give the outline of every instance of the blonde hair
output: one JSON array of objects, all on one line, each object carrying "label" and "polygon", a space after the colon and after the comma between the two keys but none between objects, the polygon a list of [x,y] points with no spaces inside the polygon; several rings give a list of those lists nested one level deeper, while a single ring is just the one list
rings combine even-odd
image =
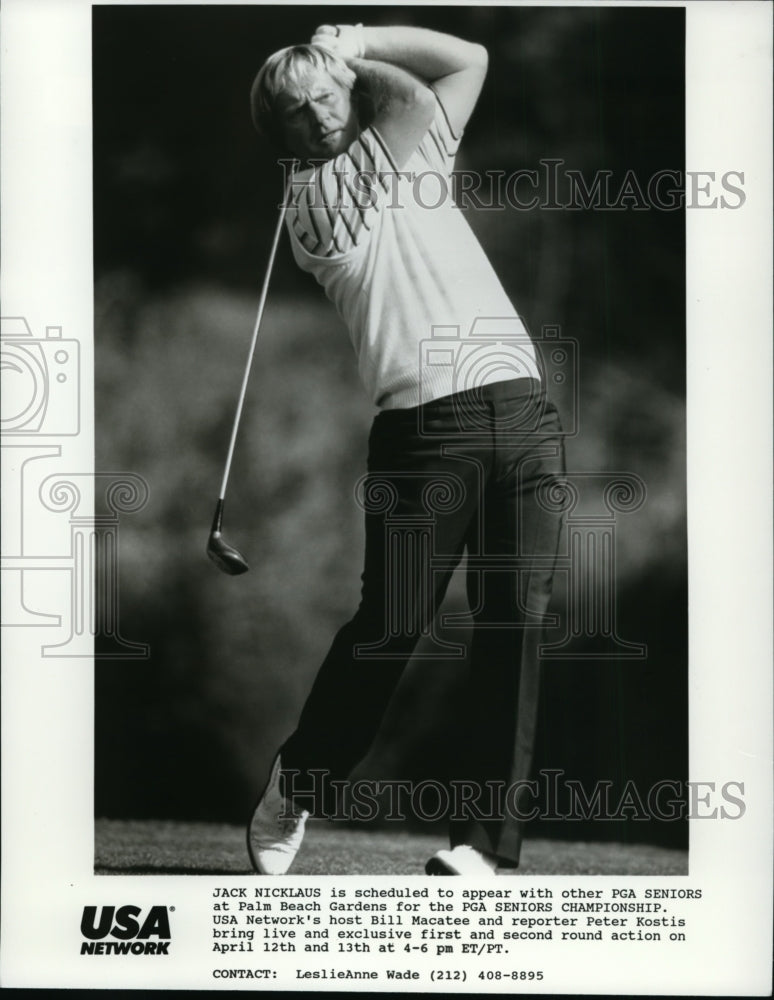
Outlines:
[{"label": "blonde hair", "polygon": [[270,139],[279,147],[283,146],[281,124],[275,116],[275,102],[278,95],[289,86],[301,86],[310,72],[324,70],[338,83],[352,92],[356,79],[355,74],[344,62],[321,47],[305,44],[287,47],[273,54],[266,60],[253,81],[250,94],[251,117],[256,130]]}]

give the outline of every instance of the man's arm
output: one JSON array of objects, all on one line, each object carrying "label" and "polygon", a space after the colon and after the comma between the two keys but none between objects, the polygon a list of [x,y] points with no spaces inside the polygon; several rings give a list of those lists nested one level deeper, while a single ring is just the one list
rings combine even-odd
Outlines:
[{"label": "man's arm", "polygon": [[462,132],[474,108],[487,72],[488,54],[483,46],[442,33],[420,28],[396,26],[364,28],[363,34],[366,58],[380,60],[404,68],[431,85],[440,98],[454,132],[458,135]]},{"label": "man's arm", "polygon": [[384,141],[391,156],[398,168],[403,167],[419,144],[432,123],[435,111],[435,100],[430,90],[418,79],[399,67],[371,59],[348,59],[347,63],[367,89],[374,108],[374,116],[371,123]]},{"label": "man's arm", "polygon": [[[412,105],[427,107],[423,102],[420,91],[413,91],[407,80],[417,77],[431,86],[441,100],[453,130],[459,136],[473,111],[486,74],[488,58],[483,46],[427,29],[398,26],[392,27],[334,26],[324,25],[317,29],[312,42],[329,48],[346,60],[367,85],[380,85],[377,67],[381,64],[384,95],[392,85],[405,92],[412,91]],[[403,160],[407,159],[422,137],[432,119],[431,115]],[[374,122],[382,134],[393,131],[390,121]],[[407,71],[399,77],[385,73],[387,67]],[[385,135],[394,156],[399,157]],[[400,127],[397,113],[395,125]]]}]

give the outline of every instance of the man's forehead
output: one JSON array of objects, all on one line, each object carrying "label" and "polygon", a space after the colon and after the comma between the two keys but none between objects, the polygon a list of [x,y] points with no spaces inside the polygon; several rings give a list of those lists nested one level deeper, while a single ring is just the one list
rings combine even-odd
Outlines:
[{"label": "man's forehead", "polygon": [[335,87],[336,83],[326,69],[309,66],[299,70],[290,77],[286,79],[278,96],[280,100],[284,98],[285,102],[293,102],[304,99],[307,95],[319,89]]}]

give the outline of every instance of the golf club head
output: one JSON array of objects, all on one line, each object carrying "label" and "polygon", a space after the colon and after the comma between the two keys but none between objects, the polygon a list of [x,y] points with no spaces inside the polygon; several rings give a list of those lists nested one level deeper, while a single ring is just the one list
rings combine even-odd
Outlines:
[{"label": "golf club head", "polygon": [[212,532],[209,538],[207,548],[207,554],[217,567],[229,575],[239,575],[248,571],[249,567],[243,556],[234,548],[225,543],[220,532]]},{"label": "golf club head", "polygon": [[229,575],[239,575],[247,572],[249,568],[247,562],[237,550],[225,543],[221,533],[224,501],[221,497],[217,503],[206,551],[210,559],[225,573]]}]

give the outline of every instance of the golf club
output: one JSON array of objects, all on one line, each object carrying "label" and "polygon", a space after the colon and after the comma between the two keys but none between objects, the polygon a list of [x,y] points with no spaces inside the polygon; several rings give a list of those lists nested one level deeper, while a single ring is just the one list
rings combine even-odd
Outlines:
[{"label": "golf club", "polygon": [[242,382],[218,500],[206,550],[209,557],[219,569],[230,575],[238,575],[246,572],[249,568],[247,561],[236,549],[225,542],[222,535],[223,512],[225,495],[252,362],[265,305],[269,283],[291,190],[292,173],[287,185],[274,236],[261,293],[252,338]]}]

